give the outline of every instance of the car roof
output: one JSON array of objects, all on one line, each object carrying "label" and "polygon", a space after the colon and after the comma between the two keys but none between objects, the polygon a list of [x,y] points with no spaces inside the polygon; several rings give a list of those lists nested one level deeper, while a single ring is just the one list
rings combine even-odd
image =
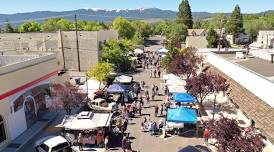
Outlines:
[{"label": "car roof", "polygon": [[49,146],[50,147],[54,147],[59,144],[62,143],[68,142],[64,137],[60,136],[55,136],[43,142],[45,144]]}]

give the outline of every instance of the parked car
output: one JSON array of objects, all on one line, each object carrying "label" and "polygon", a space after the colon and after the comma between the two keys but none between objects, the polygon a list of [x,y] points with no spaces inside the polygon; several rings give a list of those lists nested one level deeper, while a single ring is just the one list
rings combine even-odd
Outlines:
[{"label": "parked car", "polygon": [[36,152],[75,152],[72,148],[72,146],[68,140],[61,136],[50,136],[43,138],[35,142],[35,146]]},{"label": "parked car", "polygon": [[118,105],[114,102],[109,103],[104,99],[100,98],[96,98],[98,99],[95,99],[89,102],[89,107],[93,110],[97,111],[101,111],[114,112],[118,110]]}]

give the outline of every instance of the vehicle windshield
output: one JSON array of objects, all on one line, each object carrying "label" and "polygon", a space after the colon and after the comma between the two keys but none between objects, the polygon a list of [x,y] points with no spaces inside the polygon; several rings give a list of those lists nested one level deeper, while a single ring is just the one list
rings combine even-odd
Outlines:
[{"label": "vehicle windshield", "polygon": [[52,152],[58,152],[63,150],[64,149],[69,147],[70,146],[68,142],[63,142],[65,143],[61,143],[56,146],[52,148]]}]

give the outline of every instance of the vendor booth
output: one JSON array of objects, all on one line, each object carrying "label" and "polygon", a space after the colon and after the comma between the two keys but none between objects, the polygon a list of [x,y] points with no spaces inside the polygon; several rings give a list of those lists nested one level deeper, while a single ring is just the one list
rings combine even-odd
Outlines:
[{"label": "vendor booth", "polygon": [[105,88],[105,85],[99,81],[96,80],[92,78],[90,79],[82,85],[81,84],[80,89],[84,92],[82,93],[87,93],[88,91],[88,97],[91,99],[93,99],[95,93],[99,90]]},{"label": "vendor booth", "polygon": [[110,93],[123,93],[127,91],[128,89],[129,88],[125,85],[119,84],[113,84],[111,85],[107,88],[107,92]]},{"label": "vendor booth", "polygon": [[173,100],[176,102],[193,103],[196,101],[196,98],[192,95],[188,93],[177,93],[173,95]]},{"label": "vendor booth", "polygon": [[196,124],[197,120],[197,114],[195,109],[191,109],[183,107],[178,107],[180,108],[172,109],[168,109],[167,116],[167,122],[182,123]]},{"label": "vendor booth", "polygon": [[102,127],[106,127],[110,126],[112,115],[111,113],[95,113],[87,111],[85,111],[78,114],[79,115],[74,115],[66,116],[63,120],[61,124],[56,127],[62,127],[66,130],[91,130]]},{"label": "vendor booth", "polygon": [[144,52],[144,50],[137,48],[133,51],[135,55],[136,54],[143,54]]},{"label": "vendor booth", "polygon": [[167,74],[163,75],[163,79],[165,80],[174,79],[181,79],[179,77],[171,73],[172,74]]},{"label": "vendor booth", "polygon": [[116,83],[123,83],[127,84],[132,83],[133,77],[124,75],[122,75],[117,77],[116,77],[114,81]]},{"label": "vendor booth", "polygon": [[166,86],[177,85],[186,85],[186,81],[184,80],[179,79],[181,78],[173,78],[175,79],[170,79],[166,80],[165,84]]},{"label": "vendor booth", "polygon": [[176,93],[183,93],[188,92],[184,89],[186,88],[182,85],[170,85],[172,86],[168,86],[169,93],[175,94]]}]

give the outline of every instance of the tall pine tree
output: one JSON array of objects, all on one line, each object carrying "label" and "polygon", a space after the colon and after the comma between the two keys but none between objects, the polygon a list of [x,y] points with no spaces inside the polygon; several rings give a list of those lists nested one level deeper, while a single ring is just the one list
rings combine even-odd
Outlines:
[{"label": "tall pine tree", "polygon": [[193,20],[192,15],[191,8],[189,4],[188,0],[182,0],[181,4],[179,6],[179,12],[177,14],[177,19],[178,23],[182,23],[189,29],[193,28]]},{"label": "tall pine tree", "polygon": [[233,12],[232,13],[230,17],[228,22],[227,23],[227,32],[234,35],[236,37],[238,37],[240,33],[243,33],[244,32],[243,23],[243,17],[241,13],[241,11],[239,5],[236,5]]}]

